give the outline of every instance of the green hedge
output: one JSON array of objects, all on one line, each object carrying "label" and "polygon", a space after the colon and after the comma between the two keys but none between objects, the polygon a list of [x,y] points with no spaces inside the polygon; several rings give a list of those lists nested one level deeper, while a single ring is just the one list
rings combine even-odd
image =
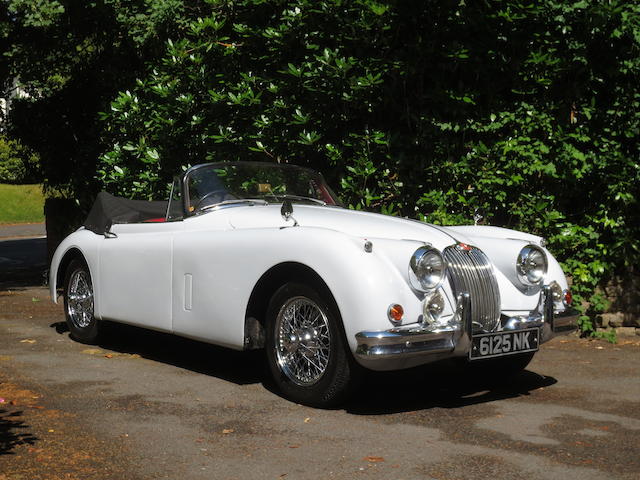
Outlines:
[{"label": "green hedge", "polygon": [[639,259],[640,243],[638,206],[640,115],[640,6],[629,2],[580,1],[572,3],[544,0],[538,2],[380,1],[290,1],[242,0],[209,2],[209,13],[192,19],[183,33],[167,41],[165,57],[151,63],[134,88],[120,93],[104,116],[107,149],[98,164],[98,179],[107,190],[133,197],[164,195],[172,174],[188,165],[209,161],[240,160],[282,161],[312,166],[328,175],[350,207],[407,216],[441,224],[470,223],[478,210],[487,222],[543,234],[573,280],[577,299],[588,303],[583,329],[592,330],[591,317],[607,307],[597,288],[614,275],[626,275]]},{"label": "green hedge", "polygon": [[4,135],[0,135],[0,183],[20,184],[29,183],[40,181],[40,169],[38,156],[23,146],[19,141],[10,139]]}]

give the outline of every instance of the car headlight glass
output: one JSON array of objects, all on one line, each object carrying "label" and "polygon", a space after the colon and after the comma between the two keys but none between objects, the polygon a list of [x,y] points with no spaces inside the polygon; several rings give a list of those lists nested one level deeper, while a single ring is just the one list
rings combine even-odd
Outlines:
[{"label": "car headlight glass", "polygon": [[409,279],[413,288],[420,291],[426,292],[437,288],[444,280],[446,268],[445,262],[440,252],[432,247],[425,246],[417,249],[412,256],[409,263]]},{"label": "car headlight glass", "polygon": [[536,246],[532,245],[526,245],[520,252],[517,259],[516,268],[519,280],[525,285],[537,285],[542,281],[547,271],[548,264],[546,256],[543,250]]},{"label": "car headlight glass", "polygon": [[439,319],[442,314],[444,310],[445,304],[444,299],[442,295],[438,290],[435,293],[425,299],[423,306],[423,317],[426,322],[431,323],[435,322]]}]

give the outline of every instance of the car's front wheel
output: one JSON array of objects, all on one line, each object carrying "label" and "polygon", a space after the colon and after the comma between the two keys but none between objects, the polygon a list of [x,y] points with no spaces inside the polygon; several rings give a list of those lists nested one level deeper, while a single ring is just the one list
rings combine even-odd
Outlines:
[{"label": "car's front wheel", "polygon": [[70,262],[66,272],[64,287],[64,304],[66,321],[72,338],[83,343],[93,344],[97,341],[99,333],[99,324],[94,315],[94,296],[93,285],[89,269],[84,261],[80,258],[76,258]]},{"label": "car's front wheel", "polygon": [[339,313],[328,292],[298,283],[287,283],[278,289],[271,299],[267,313],[266,338],[266,352],[271,375],[279,389],[289,398],[298,403],[321,407],[335,406],[344,400],[354,385],[356,367],[347,346],[341,326]]}]

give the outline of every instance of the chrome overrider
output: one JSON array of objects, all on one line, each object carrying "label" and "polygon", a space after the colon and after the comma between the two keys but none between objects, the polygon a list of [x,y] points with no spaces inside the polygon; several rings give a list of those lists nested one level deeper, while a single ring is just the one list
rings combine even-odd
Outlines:
[{"label": "chrome overrider", "polygon": [[[363,331],[356,334],[357,346],[355,354],[361,364],[375,370],[383,370],[415,366],[446,358],[468,356],[472,343],[472,320],[471,301],[468,293],[461,293],[457,297],[454,327],[435,330],[422,324],[398,327],[383,331]],[[574,309],[567,307],[563,312],[555,312],[550,286],[544,286],[541,291],[540,300],[537,307],[527,316],[522,316],[507,318],[503,315],[501,328],[497,331],[514,331],[536,327],[540,327],[540,344],[548,341],[555,336],[576,331],[578,314]]]}]

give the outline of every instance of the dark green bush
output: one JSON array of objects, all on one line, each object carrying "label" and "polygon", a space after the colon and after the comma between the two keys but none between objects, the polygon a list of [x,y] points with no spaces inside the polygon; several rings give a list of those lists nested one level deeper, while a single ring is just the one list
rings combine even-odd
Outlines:
[{"label": "dark green bush", "polygon": [[[591,316],[606,307],[596,288],[612,276],[624,274],[640,260],[640,244],[638,204],[640,115],[640,5],[619,1],[541,2],[377,1],[288,1],[245,0],[209,2],[209,12],[191,21],[181,34],[168,41],[166,55],[150,64],[133,89],[120,93],[104,116],[106,149],[98,164],[98,179],[108,190],[133,197],[164,195],[172,174],[190,164],[234,159],[281,161],[311,166],[324,172],[338,186],[348,206],[418,218],[440,224],[469,223],[478,209],[488,222],[544,235],[574,282],[574,291]],[[584,330],[591,331],[590,317],[585,316]]]}]

